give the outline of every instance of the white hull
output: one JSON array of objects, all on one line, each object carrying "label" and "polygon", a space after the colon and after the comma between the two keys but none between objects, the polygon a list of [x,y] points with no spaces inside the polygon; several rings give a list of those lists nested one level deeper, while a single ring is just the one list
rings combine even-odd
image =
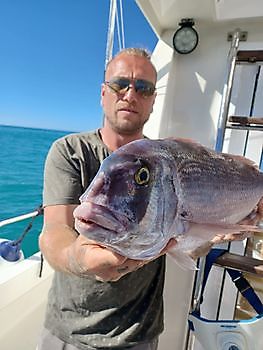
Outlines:
[{"label": "white hull", "polygon": [[3,350],[35,350],[38,337],[42,327],[46,305],[48,291],[51,283],[53,272],[46,262],[44,264],[42,276],[40,279],[39,274],[41,265],[40,260],[40,254],[38,253],[29,258],[17,263],[7,263],[0,260],[0,267],[1,271],[0,278],[0,318],[1,322],[0,333],[0,348]]},{"label": "white hull", "polygon": [[[157,96],[153,114],[145,128],[146,133],[150,138],[177,137],[192,138],[211,148],[215,148],[219,115],[224,87],[227,77],[228,58],[231,42],[227,41],[228,32],[234,32],[238,27],[242,31],[248,31],[247,41],[240,41],[239,50],[263,50],[263,3],[258,1],[239,1],[238,9],[234,7],[234,1],[186,0],[171,1],[137,0],[138,4],[141,8],[153,29],[159,37],[159,41],[153,53],[153,61],[157,67],[158,73]],[[193,274],[180,269],[172,261],[168,260],[167,275],[165,289],[165,331],[160,338],[160,350],[186,350],[188,328],[187,319],[190,308],[192,294]],[[239,66],[236,70],[229,113],[237,115],[249,115],[252,93],[252,87],[255,77],[255,68],[252,64],[250,68]],[[190,54],[182,55],[175,52],[172,46],[172,38],[182,18],[193,18],[195,22],[195,28],[199,35],[199,43],[196,49]],[[205,318],[215,319],[221,283],[222,269],[216,268],[208,285],[207,302],[204,309]],[[220,319],[233,319],[236,299],[236,289],[230,279],[226,280],[221,306]],[[227,130],[223,150],[230,153],[243,154],[247,133],[243,130]],[[263,131],[250,131],[245,155],[259,164],[263,145]],[[253,115],[263,117],[263,102],[262,98],[263,84],[263,75],[262,70],[258,83],[258,93],[255,100]],[[240,253],[244,252],[244,242],[235,242],[232,246],[232,251]],[[202,346],[195,341],[193,350],[203,350]]]}]

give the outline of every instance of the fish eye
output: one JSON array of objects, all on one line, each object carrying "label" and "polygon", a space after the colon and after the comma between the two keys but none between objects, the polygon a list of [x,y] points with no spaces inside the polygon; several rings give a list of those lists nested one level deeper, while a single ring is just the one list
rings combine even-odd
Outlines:
[{"label": "fish eye", "polygon": [[148,183],[150,179],[150,172],[148,168],[144,166],[143,165],[135,174],[135,180],[138,185],[144,185],[148,184]]}]

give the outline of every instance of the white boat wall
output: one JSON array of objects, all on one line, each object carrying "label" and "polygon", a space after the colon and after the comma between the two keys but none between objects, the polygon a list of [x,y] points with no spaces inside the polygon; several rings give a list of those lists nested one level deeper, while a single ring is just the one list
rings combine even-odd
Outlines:
[{"label": "white boat wall", "polygon": [[[157,97],[153,113],[145,129],[145,133],[152,138],[161,138],[170,136],[192,138],[211,148],[215,148],[217,138],[219,118],[222,112],[222,102],[228,76],[231,41],[228,41],[229,33],[232,38],[237,29],[246,37],[246,41],[240,40],[238,50],[263,50],[263,2],[259,0],[246,1],[242,0],[178,0],[174,1],[164,0],[136,0],[138,5],[144,14],[159,40],[153,54],[153,61],[157,68],[158,72]],[[204,350],[197,340],[189,344],[187,318],[190,309],[194,274],[183,270],[177,266],[168,258],[167,272],[165,290],[165,331],[160,338],[160,350],[182,350],[187,349]],[[229,114],[243,116],[253,115],[263,118],[263,76],[262,69],[257,79],[257,91],[255,92],[254,86],[259,64],[236,66],[231,99],[229,106]],[[256,129],[251,131],[231,129],[226,130],[223,146],[223,151],[236,154],[243,154],[262,166],[262,154],[263,132]],[[194,27],[199,36],[199,41],[195,50],[188,54],[178,54],[173,47],[173,35],[178,28],[181,20],[190,18],[194,20]],[[219,300],[219,293],[222,282],[222,269],[215,267],[211,278],[208,282],[205,298],[206,304],[203,309],[203,316],[214,320]],[[219,319],[233,319],[237,295],[236,288],[230,279],[226,278],[220,309]],[[244,250],[244,242],[235,242],[231,247],[231,251],[242,254]],[[253,111],[250,105],[253,98]],[[261,291],[263,284],[261,278]],[[214,349],[218,349],[216,343]]]},{"label": "white boat wall", "polygon": [[[228,57],[232,41],[227,40],[229,33],[234,36],[238,27],[242,36],[246,32],[247,39],[239,43],[239,50],[263,50],[263,2],[259,0],[136,0],[137,4],[140,8],[159,39],[152,58],[158,70],[157,97],[153,113],[145,128],[145,133],[152,138],[159,138],[171,136],[192,138],[212,148],[216,145],[218,121],[222,111],[221,104],[224,93],[229,63]],[[45,261],[42,277],[39,279],[40,263],[40,253],[17,263],[7,263],[0,260],[0,318],[1,322],[0,335],[0,350],[34,350],[42,326],[48,291],[53,272]],[[165,293],[165,330],[160,339],[159,350],[204,350],[198,342],[188,345],[188,331],[187,318],[190,308],[193,290],[194,273],[183,270],[168,259]],[[252,93],[258,65],[236,67],[229,113],[237,115],[251,115],[251,100],[253,96],[253,116],[263,116],[263,76],[261,71],[257,79],[257,94]],[[260,165],[263,139],[263,133],[255,128],[247,134],[247,130],[227,129],[225,135],[223,149],[229,153],[244,154]],[[195,23],[194,27],[199,34],[199,42],[194,51],[188,54],[180,54],[175,51],[172,44],[173,35],[178,28],[180,20],[191,17]],[[207,317],[214,317],[218,297],[216,292],[221,284],[220,276],[221,271],[219,267],[214,273],[213,283],[208,284],[208,300],[205,310]],[[235,307],[236,292],[227,280],[222,302],[222,316],[232,319]],[[244,242],[232,244],[232,250],[239,252],[244,251]]]},{"label": "white boat wall", "polygon": [[40,252],[28,258],[14,263],[4,261],[1,257],[0,262],[0,318],[1,322],[0,333],[0,350],[35,350],[37,342],[43,322],[47,299],[47,294],[51,284],[53,271],[45,261],[43,268],[42,275],[40,278],[41,265]]}]

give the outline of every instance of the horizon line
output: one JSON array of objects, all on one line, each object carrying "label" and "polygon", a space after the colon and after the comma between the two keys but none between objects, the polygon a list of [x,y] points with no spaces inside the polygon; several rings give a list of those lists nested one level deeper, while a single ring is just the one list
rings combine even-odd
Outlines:
[{"label": "horizon line", "polygon": [[21,125],[5,124],[0,123],[0,126],[7,127],[21,128],[32,129],[40,130],[55,131],[59,132],[74,133],[81,132],[79,131],[67,130],[57,129],[47,128],[39,127],[27,126]]}]

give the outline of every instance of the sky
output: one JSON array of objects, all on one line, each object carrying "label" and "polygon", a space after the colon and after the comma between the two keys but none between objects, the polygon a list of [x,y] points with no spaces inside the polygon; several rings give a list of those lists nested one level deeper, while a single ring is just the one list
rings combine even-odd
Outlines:
[{"label": "sky", "polygon": [[[78,131],[91,130],[101,126],[102,120],[102,112],[100,104],[100,89],[103,78],[107,39],[110,0],[0,0],[0,125],[7,125],[70,131]],[[152,52],[157,42],[157,38],[134,0],[122,0],[123,8],[125,47],[137,46],[144,47]],[[115,39],[114,52],[119,50],[118,41]]]}]

